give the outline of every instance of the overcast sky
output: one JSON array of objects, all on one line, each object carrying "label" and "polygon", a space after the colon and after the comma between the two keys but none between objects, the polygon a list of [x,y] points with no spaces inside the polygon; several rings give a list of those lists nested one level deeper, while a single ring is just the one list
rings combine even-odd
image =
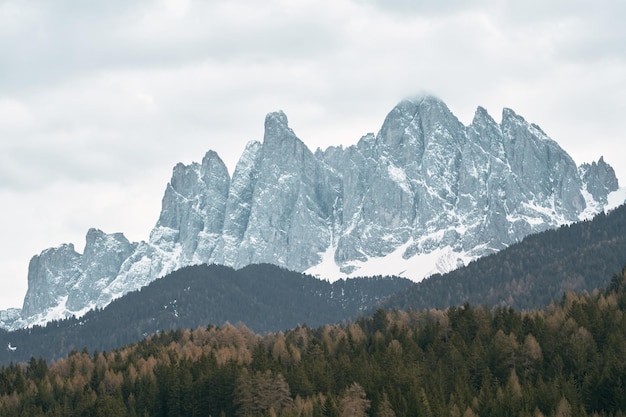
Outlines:
[{"label": "overcast sky", "polygon": [[95,227],[109,233],[122,231],[133,241],[146,240],[159,215],[162,195],[175,163],[200,161],[207,150],[216,150],[232,170],[247,141],[262,139],[265,113],[283,109],[295,133],[312,149],[355,144],[364,133],[377,132],[387,113],[401,99],[425,92],[439,96],[465,125],[469,124],[477,106],[484,106],[498,122],[505,106],[538,125],[579,163],[595,161],[602,155],[615,168],[621,185],[626,184],[626,3],[621,0],[540,0],[514,1],[496,0],[419,2],[408,0],[244,0],[204,1],[182,0],[112,0],[97,2],[62,0],[0,0],[0,308],[21,306],[26,289],[29,259],[45,248],[71,242],[82,252],[88,228]]}]

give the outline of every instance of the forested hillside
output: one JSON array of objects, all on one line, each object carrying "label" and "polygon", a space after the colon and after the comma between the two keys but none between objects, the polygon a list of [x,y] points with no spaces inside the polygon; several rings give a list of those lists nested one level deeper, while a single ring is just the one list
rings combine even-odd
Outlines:
[{"label": "forested hillside", "polygon": [[300,324],[314,327],[329,323],[336,323],[356,317],[385,297],[402,290],[412,283],[407,279],[395,277],[376,277],[341,280],[331,283],[269,264],[249,266],[239,270],[217,265],[200,265],[183,268],[115,301],[102,310],[93,311],[78,319],[74,318],[50,323],[44,327],[37,326],[8,333],[0,330],[0,344],[16,346],[16,351],[0,350],[0,364],[29,360],[31,356],[51,359],[66,356],[72,350],[111,350],[140,340],[152,333],[165,330],[241,322],[257,333],[290,329]]},{"label": "forested hillside", "polygon": [[613,274],[619,272],[626,263],[626,204],[607,214],[601,213],[591,220],[576,223],[526,237],[524,240],[497,253],[477,260],[464,267],[443,275],[435,275],[397,294],[384,303],[382,307],[404,309],[446,308],[469,302],[475,305],[496,306],[511,306],[517,309],[527,309],[542,308],[555,299],[559,299],[565,291],[592,291],[597,288],[604,288]]},{"label": "forested hillside", "polygon": [[626,271],[612,279],[607,289],[577,296],[569,291],[559,303],[537,311],[520,313],[508,307],[491,310],[467,304],[446,310],[404,311],[377,311],[374,315],[355,322],[311,328],[303,325],[288,331],[259,336],[242,325],[179,330],[155,335],[137,344],[109,352],[77,352],[51,363],[35,359],[24,365],[11,365],[0,370],[0,415],[5,417],[22,416],[310,416],[464,416],[556,416],[625,416],[626,405]]}]

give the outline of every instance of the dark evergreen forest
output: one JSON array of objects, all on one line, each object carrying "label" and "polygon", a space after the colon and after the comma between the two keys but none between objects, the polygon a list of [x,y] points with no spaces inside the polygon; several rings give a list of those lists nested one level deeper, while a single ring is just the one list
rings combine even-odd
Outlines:
[{"label": "dark evergreen forest", "polygon": [[72,352],[69,357],[50,362],[33,358],[25,364],[12,364],[0,370],[0,415],[5,417],[24,416],[238,416],[351,416],[447,416],[622,417],[626,411],[626,271],[615,275],[605,290],[582,294],[566,293],[560,301],[538,311],[518,312],[508,306],[489,309],[468,304],[443,310],[433,309],[420,311],[378,310],[374,315],[346,323],[318,327],[298,326],[291,330],[259,336],[243,325],[212,326],[158,333],[138,343],[108,352]]}]

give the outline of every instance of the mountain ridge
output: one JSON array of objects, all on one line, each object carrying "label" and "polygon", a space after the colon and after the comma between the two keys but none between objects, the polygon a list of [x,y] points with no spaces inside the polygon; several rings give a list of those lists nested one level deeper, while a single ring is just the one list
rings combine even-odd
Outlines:
[{"label": "mountain ridge", "polygon": [[539,128],[505,107],[499,124],[482,108],[478,108],[470,126],[464,126],[441,100],[429,95],[401,101],[386,117],[378,135],[368,134],[352,146],[311,152],[289,127],[287,117],[282,111],[267,114],[263,142],[249,142],[231,177],[224,163],[214,151],[207,152],[201,163],[177,164],[164,193],[161,213],[148,241],[136,243],[94,230],[107,256],[79,254],[69,245],[62,251],[44,251],[30,260],[28,289],[19,318],[2,322],[6,328],[25,326],[102,307],[118,297],[184,266],[202,263],[217,263],[238,268],[253,263],[268,263],[330,279],[370,274],[373,267],[382,275],[401,274],[416,280],[437,272],[445,272],[514,243],[526,235],[591,216],[607,207],[608,195],[619,186],[613,170],[603,159],[593,165],[577,167],[572,158]]}]

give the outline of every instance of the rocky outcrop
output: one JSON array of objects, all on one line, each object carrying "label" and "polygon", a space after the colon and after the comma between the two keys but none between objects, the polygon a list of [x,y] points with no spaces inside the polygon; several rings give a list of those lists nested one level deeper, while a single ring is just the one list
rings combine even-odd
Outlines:
[{"label": "rocky outcrop", "polygon": [[77,313],[95,306],[95,301],[103,290],[118,276],[122,263],[135,251],[136,244],[131,243],[120,233],[106,234],[96,229],[90,229],[87,234],[85,247],[82,255],[76,252],[72,244],[64,244],[57,248],[48,249],[32,258],[29,266],[28,287],[22,310],[22,316],[29,317],[56,309],[71,311]]},{"label": "rocky outcrop", "polygon": [[27,317],[56,308],[60,301],[65,302],[70,289],[78,282],[82,272],[81,255],[75,251],[73,244],[64,244],[58,247],[46,249],[40,254],[33,257],[29,263],[28,276],[28,288],[22,309],[22,316]]},{"label": "rocky outcrop", "polygon": [[66,305],[67,309],[71,311],[81,311],[95,306],[94,302],[118,275],[122,264],[136,250],[136,245],[128,241],[122,233],[106,234],[98,229],[90,229],[87,234],[85,247],[81,259],[81,274],[75,284],[70,288]]},{"label": "rocky outcrop", "polygon": [[605,162],[603,157],[600,157],[598,162],[592,162],[591,164],[585,163],[579,167],[579,173],[585,187],[586,191],[590,193],[594,200],[606,204],[607,202],[607,196],[610,192],[615,191],[619,188],[618,181],[615,175],[614,169],[610,165]]}]

